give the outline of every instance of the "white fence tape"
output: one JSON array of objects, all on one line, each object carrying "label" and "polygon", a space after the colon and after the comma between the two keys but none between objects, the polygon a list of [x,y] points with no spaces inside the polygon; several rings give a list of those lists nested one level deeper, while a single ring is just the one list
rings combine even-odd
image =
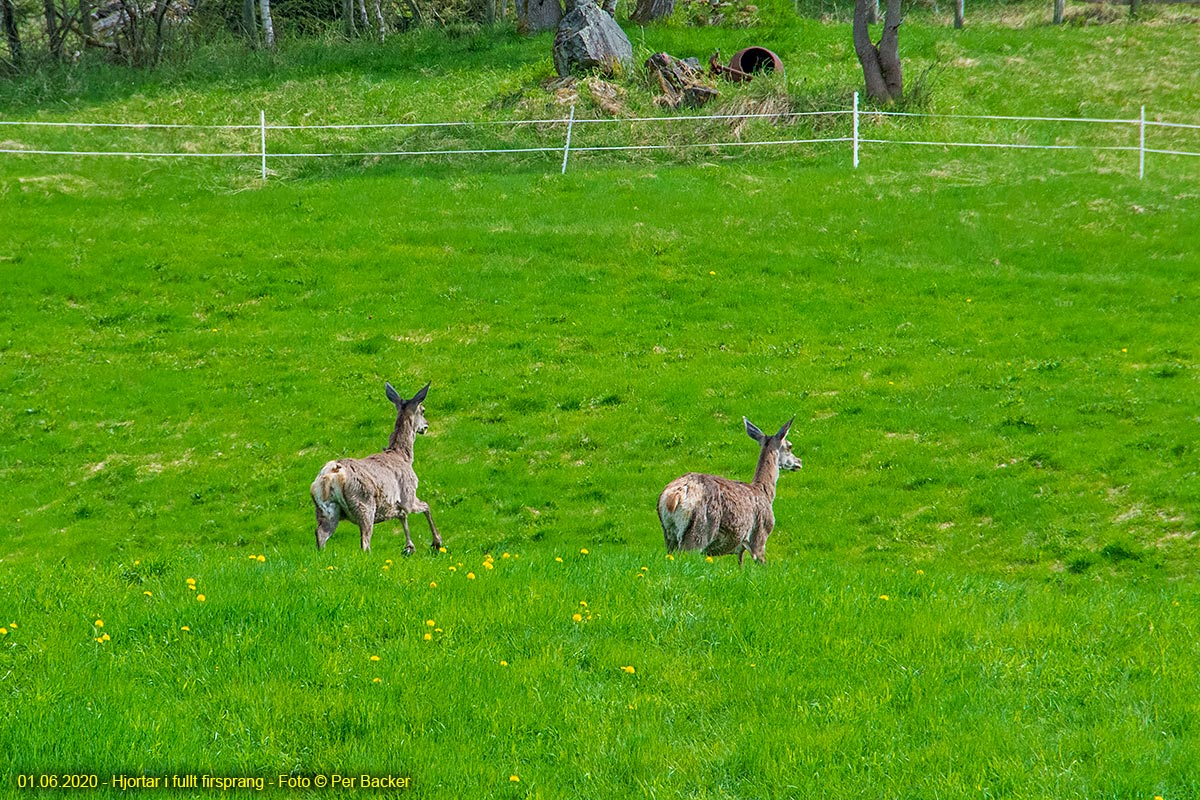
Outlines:
[{"label": "white fence tape", "polygon": [[[268,175],[268,159],[362,158],[562,153],[562,173],[566,172],[570,153],[679,150],[691,148],[735,148],[852,143],[852,164],[858,168],[863,145],[922,146],[949,148],[980,148],[1022,150],[1138,152],[1140,177],[1144,176],[1147,154],[1181,157],[1200,157],[1200,134],[1195,150],[1147,145],[1147,137],[1153,128],[1178,132],[1200,131],[1200,124],[1147,120],[1143,108],[1138,119],[1043,116],[967,115],[862,110],[856,92],[852,108],[807,112],[585,119],[576,117],[573,105],[567,117],[529,120],[498,120],[307,125],[268,125],[265,111],[260,112],[259,124],[206,125],[186,123],[149,123],[0,120],[0,127],[11,130],[23,127],[34,129],[48,128],[209,131],[259,131],[258,150],[207,152],[37,148],[6,140],[0,154],[69,157],[200,158],[256,158],[264,181]],[[562,125],[565,143],[542,146],[481,148],[382,149],[347,152],[271,152],[268,148],[272,133],[402,129],[507,128]],[[891,118],[940,121],[947,123],[991,122],[1024,124],[1049,123],[1136,127],[1137,141],[1127,145],[1070,143],[1040,144],[994,141],[962,141],[935,139],[862,137],[862,121]],[[850,134],[812,138],[705,141],[692,141],[663,144],[589,144],[572,141],[572,135],[583,136],[588,126],[726,122],[759,120],[788,121],[822,117],[850,117]]]}]

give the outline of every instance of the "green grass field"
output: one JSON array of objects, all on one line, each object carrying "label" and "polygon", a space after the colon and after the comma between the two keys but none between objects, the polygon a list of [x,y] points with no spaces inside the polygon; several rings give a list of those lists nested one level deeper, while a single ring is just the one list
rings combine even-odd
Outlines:
[{"label": "green grass field", "polygon": [[[66,775],[97,775],[93,796],[220,796],[205,787],[119,792],[112,776],[302,779],[402,775],[415,797],[1191,798],[1200,795],[1196,551],[1200,240],[1196,159],[1156,158],[1141,182],[1131,153],[959,151],[876,146],[853,171],[846,147],[784,151],[579,157],[565,177],[551,158],[281,164],[264,185],[253,164],[0,157],[0,479],[4,529],[0,568],[0,795],[22,797]],[[469,43],[419,35],[371,63],[349,45],[155,86],[153,75],[90,86],[86,75],[6,85],[4,100],[19,118],[228,122],[264,105],[359,121],[401,110],[424,119],[535,113],[553,105],[541,88],[549,57],[502,33]],[[959,33],[918,17],[904,33],[916,66],[941,65],[927,107],[959,113],[1130,115],[1143,103],[1179,121],[1200,122],[1184,54],[1200,45],[1200,26],[1178,21],[1055,28],[986,22]],[[384,380],[408,395],[432,381],[415,467],[449,552],[402,558],[398,523],[380,524],[367,555],[347,522],[318,554],[308,485],[326,460],[380,450],[394,421]],[[771,431],[795,415],[791,439],[806,468],[781,477],[767,567],[664,553],[654,502],[667,481],[690,469],[749,479],[758,450],[741,429],[742,415]],[[796,66],[775,87],[797,105],[850,95],[857,81],[846,26],[802,23],[770,33]],[[732,52],[746,32],[703,30],[697,41]],[[691,31],[647,29],[678,50]],[[635,80],[626,87],[631,109],[650,106]],[[1083,79],[1098,73],[1113,85],[1103,93]],[[429,535],[419,516],[410,523],[419,546]],[[288,796],[334,794],[291,786]]]}]

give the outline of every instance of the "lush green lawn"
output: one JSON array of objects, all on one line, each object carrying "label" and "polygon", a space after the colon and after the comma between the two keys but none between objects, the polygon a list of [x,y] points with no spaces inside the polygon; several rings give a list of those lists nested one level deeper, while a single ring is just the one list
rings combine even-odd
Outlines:
[{"label": "lush green lawn", "polygon": [[[1143,182],[1129,153],[951,151],[875,146],[855,172],[844,146],[759,155],[580,156],[565,177],[552,160],[292,165],[261,186],[251,164],[0,159],[0,497],[5,533],[0,563],[0,794],[50,770],[139,775],[404,774],[420,796],[993,797],[1186,798],[1198,794],[1196,500],[1198,226],[1196,160],[1158,159]],[[1181,51],[1156,44],[1197,37],[1191,26],[952,31],[914,25],[918,54],[958,48],[930,101],[945,111],[1126,115],[1142,102],[1183,117],[1195,113],[1195,89],[1176,75]],[[308,485],[326,459],[382,448],[393,420],[384,380],[409,395],[428,380],[430,434],[416,442],[416,470],[450,552],[402,559],[398,524],[380,525],[368,555],[348,524],[317,554]],[[781,477],[767,568],[663,554],[654,503],[663,484],[688,469],[749,478],[757,450],[741,429],[741,415],[770,430],[795,415],[792,439],[806,469]],[[395,98],[418,47],[376,75],[356,61],[269,78],[240,95],[209,76],[168,89],[63,96],[64,116],[227,118],[269,100],[332,109],[366,83]],[[512,62],[519,43],[502,40],[466,53],[487,82],[448,68],[456,110],[507,115],[495,97],[540,96],[541,61]],[[847,96],[855,81],[843,54],[834,66],[789,71],[791,96]],[[1092,69],[1129,78],[1102,101],[1078,79]],[[838,34],[805,24],[786,47],[834,48]],[[989,95],[979,76],[1012,75],[1026,91]],[[1059,44],[1063,73],[1034,81]],[[697,34],[729,50],[733,33]]]}]

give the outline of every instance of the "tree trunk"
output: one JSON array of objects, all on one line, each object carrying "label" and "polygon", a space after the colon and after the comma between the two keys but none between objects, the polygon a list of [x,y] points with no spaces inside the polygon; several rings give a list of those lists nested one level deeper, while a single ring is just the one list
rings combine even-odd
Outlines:
[{"label": "tree trunk", "polygon": [[524,33],[531,34],[546,30],[555,30],[564,14],[559,0],[516,0],[516,10],[518,21],[518,29]]},{"label": "tree trunk", "polygon": [[674,12],[675,0],[638,0],[636,7],[630,18],[638,24],[645,24],[657,20],[668,18]]},{"label": "tree trunk", "polygon": [[259,33],[255,2],[255,0],[242,0],[242,10],[240,27],[240,31],[253,48],[259,47]]},{"label": "tree trunk", "polygon": [[43,0],[43,7],[46,26],[47,37],[50,53],[56,59],[61,58],[62,48],[62,36],[60,32],[58,11],[53,0]]},{"label": "tree trunk", "polygon": [[0,0],[0,14],[13,66],[19,69],[23,66],[23,54],[18,27],[16,21],[13,0]]},{"label": "tree trunk", "polygon": [[152,65],[156,65],[160,62],[165,45],[165,16],[169,9],[169,4],[164,0],[159,0],[154,9],[155,38],[153,46]]},{"label": "tree trunk", "polygon": [[1053,7],[1053,24],[1058,25],[1063,23],[1064,13],[1064,8],[1065,4],[1064,0],[1054,0]]},{"label": "tree trunk", "polygon": [[382,10],[382,4],[381,0],[373,0],[373,11],[378,30],[379,40],[382,44],[386,40],[387,32],[387,28],[384,16]]},{"label": "tree trunk", "polygon": [[85,40],[94,40],[93,9],[93,5],[92,0],[79,0],[79,28]]},{"label": "tree trunk", "polygon": [[878,46],[872,42],[867,20],[870,0],[856,0],[853,24],[853,38],[855,50],[863,70],[867,95],[878,102],[889,104],[902,99],[902,68],[898,52],[899,28],[902,20],[900,0],[887,0],[884,28]]},{"label": "tree trunk", "polygon": [[273,49],[275,45],[275,35],[272,17],[270,7],[270,0],[260,0],[261,15],[265,46],[269,49]]}]

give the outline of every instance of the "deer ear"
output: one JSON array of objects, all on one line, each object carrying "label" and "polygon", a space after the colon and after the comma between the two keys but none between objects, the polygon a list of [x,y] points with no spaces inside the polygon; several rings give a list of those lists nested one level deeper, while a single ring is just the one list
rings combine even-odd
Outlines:
[{"label": "deer ear", "polygon": [[784,424],[776,436],[776,438],[781,440],[785,439],[794,421],[795,417],[794,417]]},{"label": "deer ear", "polygon": [[424,401],[431,384],[430,382],[420,389],[408,403],[420,403]]},{"label": "deer ear", "polygon": [[387,398],[395,405],[399,407],[404,403],[403,399],[389,382],[385,382],[386,392]]},{"label": "deer ear", "polygon": [[753,439],[761,444],[766,438],[762,431],[745,417],[743,417],[743,420],[747,434]]}]

